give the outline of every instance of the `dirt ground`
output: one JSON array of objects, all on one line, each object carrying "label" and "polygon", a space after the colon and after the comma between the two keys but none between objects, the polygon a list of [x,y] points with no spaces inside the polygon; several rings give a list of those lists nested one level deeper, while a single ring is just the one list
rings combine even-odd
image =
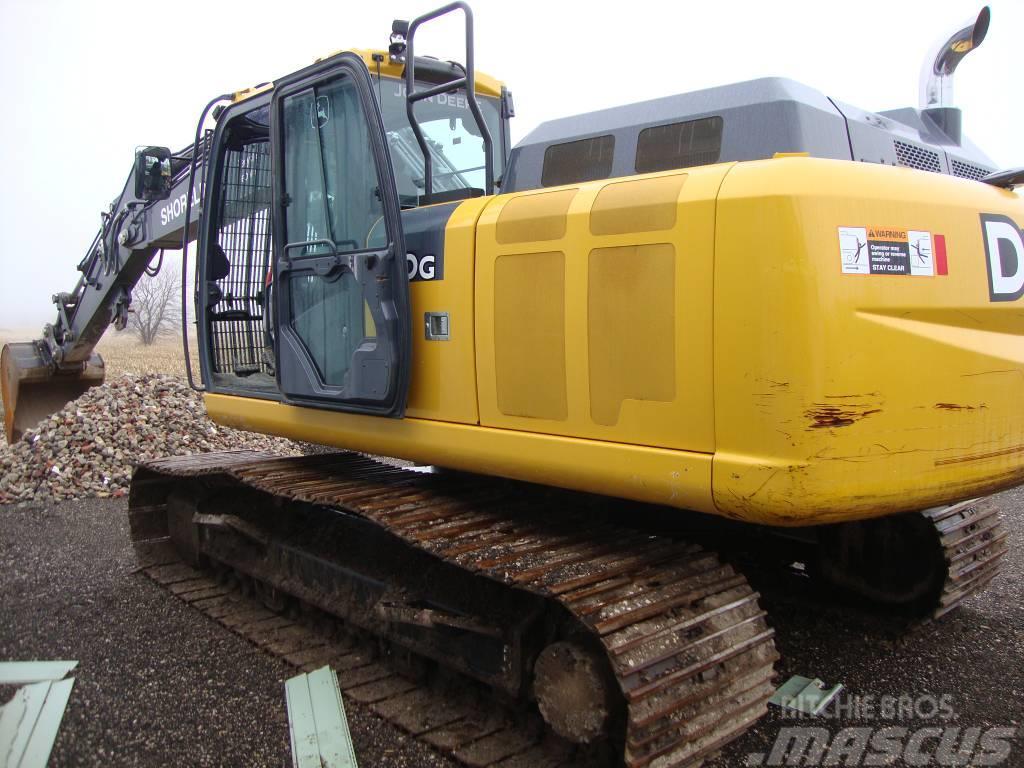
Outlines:
[{"label": "dirt ground", "polygon": [[[245,765],[278,766],[290,764],[283,685],[290,668],[170,596],[134,570],[122,500],[0,507],[0,607],[0,659],[79,659],[75,688],[56,744],[51,766]],[[840,707],[808,721],[784,715],[777,709],[708,764],[714,768],[779,764],[770,761],[776,740],[790,726],[824,728],[834,737],[845,728],[906,728],[911,735],[922,730],[1024,728],[1024,489],[1002,494],[1013,549],[1003,572],[989,588],[942,621],[902,636],[893,623],[859,613],[785,580],[755,581],[777,633],[779,682],[797,674],[845,685]],[[362,766],[454,766],[452,762],[414,741],[354,702],[347,703],[356,751]],[[924,733],[925,763],[918,755],[889,762],[837,762],[852,765],[1024,765],[1024,741],[1010,741],[1010,754],[998,763],[937,761],[940,736]],[[927,716],[931,702],[941,705],[943,717],[887,718],[854,705],[901,698]],[[0,689],[0,699],[10,698],[10,690]]]}]

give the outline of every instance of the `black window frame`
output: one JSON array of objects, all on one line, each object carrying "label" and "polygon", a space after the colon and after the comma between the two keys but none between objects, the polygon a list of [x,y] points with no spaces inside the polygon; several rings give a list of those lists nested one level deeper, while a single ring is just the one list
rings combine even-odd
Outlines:
[{"label": "black window frame", "polygon": [[[614,168],[616,137],[612,132],[549,145],[545,149],[541,165],[541,186],[545,188],[590,182],[611,178]],[[553,180],[548,180],[549,166],[549,160],[554,152],[565,151],[569,148],[590,144],[598,141],[607,141],[610,146],[601,148],[602,154],[607,154],[607,169],[602,166],[598,170],[593,166],[577,161],[582,168],[595,168],[595,173],[576,177],[563,176]]]},{"label": "black window frame", "polygon": [[[201,191],[198,181],[194,193],[194,201],[202,192],[203,204],[197,239],[199,244],[194,281],[195,313],[200,374],[204,390],[214,393],[235,394],[270,400],[281,400],[280,391],[246,386],[243,377],[239,377],[238,386],[225,382],[223,377],[214,378],[214,365],[207,291],[207,277],[212,246],[218,244],[220,217],[219,204],[223,178],[226,170],[226,156],[230,148],[227,143],[233,122],[238,118],[269,107],[272,94],[268,91],[250,99],[227,106],[219,116],[210,141],[210,151],[207,168]],[[273,244],[271,250],[271,266],[275,258]],[[271,153],[271,173],[273,176],[273,159]]]},{"label": "black window frame", "polygon": [[[639,174],[661,172],[702,166],[717,163],[721,159],[722,140],[724,129],[724,118],[719,115],[709,115],[698,118],[694,118],[647,126],[640,130],[637,136],[636,148],[633,166],[635,172]],[[641,152],[643,147],[645,134],[649,135],[653,131],[673,128],[696,127],[699,123],[712,122],[717,127],[717,148],[714,159],[709,162],[683,163],[669,161],[667,164],[659,164],[655,167],[641,166]],[[683,157],[686,155],[676,155],[676,157]]]}]

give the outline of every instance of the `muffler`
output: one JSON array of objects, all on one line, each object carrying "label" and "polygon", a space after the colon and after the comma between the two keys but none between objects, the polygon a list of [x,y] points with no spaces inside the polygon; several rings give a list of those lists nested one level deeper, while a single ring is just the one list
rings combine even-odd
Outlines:
[{"label": "muffler", "polygon": [[961,145],[962,137],[961,122],[961,111],[953,105],[953,75],[959,65],[968,54],[979,47],[986,37],[991,19],[990,7],[984,6],[979,13],[949,35],[936,42],[924,63],[920,79],[920,108],[952,141],[956,145]]},{"label": "muffler", "polygon": [[92,387],[103,383],[105,372],[103,360],[96,352],[92,353],[88,361],[75,370],[68,371],[57,369],[50,361],[41,342],[6,343],[0,353],[0,394],[3,402],[5,435],[9,444],[20,440],[24,433],[57,411]]}]

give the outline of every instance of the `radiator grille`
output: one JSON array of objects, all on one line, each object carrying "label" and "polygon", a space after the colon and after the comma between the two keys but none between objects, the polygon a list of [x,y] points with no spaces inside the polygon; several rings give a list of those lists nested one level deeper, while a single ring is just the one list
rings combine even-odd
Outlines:
[{"label": "radiator grille", "polygon": [[227,262],[214,252],[207,261],[213,276],[227,269],[227,275],[215,280],[222,297],[209,311],[212,366],[215,373],[242,375],[273,372],[263,356],[263,316],[266,280],[271,256],[271,227],[270,212],[271,180],[269,142],[262,141],[245,145],[239,150],[230,150],[226,153],[219,213],[217,242]]},{"label": "radiator grille", "polygon": [[894,145],[899,164],[903,166],[938,173],[942,171],[938,153],[906,142],[895,140]]},{"label": "radiator grille", "polygon": [[992,172],[985,168],[953,158],[952,163],[952,171],[953,175],[974,180],[978,180]]}]

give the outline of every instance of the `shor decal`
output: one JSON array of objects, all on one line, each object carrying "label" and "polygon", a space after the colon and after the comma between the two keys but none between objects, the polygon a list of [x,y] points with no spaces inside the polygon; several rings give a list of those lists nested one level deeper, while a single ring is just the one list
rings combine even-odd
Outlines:
[{"label": "shor decal", "polygon": [[991,302],[1018,300],[1024,293],[1024,245],[1019,227],[1013,220],[1003,215],[989,214],[980,214]]}]

